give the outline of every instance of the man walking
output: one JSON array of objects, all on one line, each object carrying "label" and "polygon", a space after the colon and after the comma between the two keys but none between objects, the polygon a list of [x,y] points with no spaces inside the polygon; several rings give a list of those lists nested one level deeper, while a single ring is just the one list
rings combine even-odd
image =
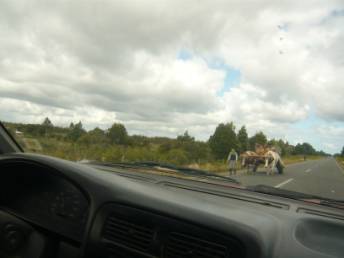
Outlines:
[{"label": "man walking", "polygon": [[227,160],[227,161],[229,165],[229,175],[236,174],[236,170],[238,158],[238,156],[237,152],[233,149],[232,149],[229,154]]}]

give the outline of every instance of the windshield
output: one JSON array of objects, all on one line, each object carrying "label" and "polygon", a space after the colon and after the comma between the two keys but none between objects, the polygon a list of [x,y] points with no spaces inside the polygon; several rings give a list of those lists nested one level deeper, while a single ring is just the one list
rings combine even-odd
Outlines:
[{"label": "windshield", "polygon": [[344,5],[342,1],[197,1],[96,1],[86,4],[82,1],[25,2],[9,1],[0,5],[0,119],[26,152],[34,152],[108,169],[129,167],[137,173],[158,173],[171,176],[236,184],[246,187],[261,185],[333,199],[344,200],[344,110],[342,106],[344,95]]}]

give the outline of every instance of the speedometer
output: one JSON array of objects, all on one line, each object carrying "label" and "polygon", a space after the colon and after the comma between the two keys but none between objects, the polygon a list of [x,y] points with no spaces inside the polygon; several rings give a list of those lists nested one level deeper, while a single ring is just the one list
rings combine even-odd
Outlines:
[{"label": "speedometer", "polygon": [[50,210],[54,216],[56,216],[62,218],[73,220],[81,220],[85,213],[85,207],[83,207],[82,201],[80,197],[77,193],[71,191],[67,191],[65,192],[59,192],[55,197],[52,203],[51,204]]},{"label": "speedometer", "polygon": [[81,189],[71,182],[62,177],[54,170],[47,167],[29,163],[14,163],[0,168],[12,173],[3,173],[0,182],[0,201],[7,209],[19,217],[23,218],[31,223],[40,227],[75,240],[80,240],[84,232],[88,215],[89,202]]}]

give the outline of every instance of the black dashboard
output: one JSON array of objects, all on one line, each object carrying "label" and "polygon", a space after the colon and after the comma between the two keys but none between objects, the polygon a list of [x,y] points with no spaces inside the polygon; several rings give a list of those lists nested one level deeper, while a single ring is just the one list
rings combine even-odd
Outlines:
[{"label": "black dashboard", "polygon": [[[1,217],[1,212],[5,212],[27,223],[42,236],[53,234],[55,241],[59,242],[54,251],[44,257],[135,257],[139,258],[152,257],[176,258],[197,257],[206,258],[253,257],[344,257],[344,248],[341,242],[344,237],[344,215],[342,210],[271,196],[204,182],[196,182],[182,179],[129,172],[119,169],[116,173],[92,168],[91,167],[49,157],[29,154],[0,155],[0,226],[6,216]],[[63,250],[67,246],[75,252]]]},{"label": "black dashboard", "polygon": [[87,218],[89,203],[84,193],[66,178],[50,167],[29,162],[17,162],[13,163],[6,163],[1,166],[0,197],[0,205],[8,211],[18,215],[29,221],[67,237],[72,239],[81,241],[83,236]]}]

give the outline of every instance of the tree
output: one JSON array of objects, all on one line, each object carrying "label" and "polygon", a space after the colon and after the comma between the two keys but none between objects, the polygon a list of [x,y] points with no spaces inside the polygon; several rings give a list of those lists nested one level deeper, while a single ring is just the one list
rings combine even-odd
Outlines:
[{"label": "tree", "polygon": [[322,150],[318,151],[317,150],[316,154],[322,156],[330,156],[330,155]]},{"label": "tree", "polygon": [[208,162],[212,161],[212,155],[211,150],[208,144],[204,142],[197,141],[194,143],[194,147],[192,153],[192,159],[191,161],[199,163],[199,162],[208,161]]},{"label": "tree", "polygon": [[53,125],[51,121],[48,117],[46,117],[43,122],[42,125],[45,126],[52,127]]},{"label": "tree", "polygon": [[144,146],[148,146],[150,142],[150,141],[149,137],[141,135],[132,135],[134,136],[129,136],[130,144],[134,146],[139,146],[143,147]]},{"label": "tree", "polygon": [[218,159],[225,159],[227,156],[230,150],[233,148],[237,149],[238,145],[237,143],[237,139],[235,131],[235,127],[233,123],[229,123],[225,124],[222,123],[217,126],[213,135],[209,138],[208,142],[214,156]]},{"label": "tree", "polygon": [[114,123],[108,131],[107,134],[107,136],[112,144],[125,145],[129,144],[128,143],[128,134],[126,129],[124,125],[120,123]]},{"label": "tree", "polygon": [[197,162],[204,158],[206,154],[206,150],[202,145],[195,141],[195,138],[189,135],[188,131],[185,131],[183,135],[179,135],[176,140],[175,144],[172,145],[174,148],[183,150],[189,162]]},{"label": "tree", "polygon": [[160,153],[165,153],[173,149],[174,147],[174,145],[172,141],[167,141],[159,145],[159,149],[158,147]]},{"label": "tree", "polygon": [[311,144],[307,143],[303,143],[301,144],[299,143],[295,146],[293,154],[300,155],[312,155],[316,154],[316,151]]},{"label": "tree", "polygon": [[279,154],[283,156],[290,154],[290,150],[287,142],[285,143],[282,139],[276,140],[278,139],[272,139],[268,141],[269,148],[270,147],[274,147]]},{"label": "tree", "polygon": [[255,149],[256,144],[264,145],[267,144],[267,138],[263,132],[261,131],[257,132],[254,136],[252,136],[249,140],[250,149],[253,150]]},{"label": "tree", "polygon": [[194,142],[195,140],[195,138],[189,135],[188,131],[186,130],[183,135],[179,135],[177,138],[177,141],[184,142]]},{"label": "tree", "polygon": [[179,135],[176,140],[177,140],[175,143],[175,147],[184,149],[184,150],[188,152],[192,152],[194,150],[195,146],[195,138],[189,135],[188,131],[185,131],[183,135]]},{"label": "tree", "polygon": [[86,133],[80,120],[77,124],[73,125],[72,129],[71,127],[69,133],[67,134],[67,138],[71,139],[73,141],[77,141],[80,137]]},{"label": "tree", "polygon": [[341,152],[341,156],[344,156],[344,145]]},{"label": "tree", "polygon": [[90,145],[96,145],[101,146],[107,143],[108,140],[107,139],[104,131],[97,127],[96,128],[86,133],[79,138],[78,141],[79,142],[83,144]]},{"label": "tree", "polygon": [[238,132],[237,138],[238,140],[239,152],[242,153],[248,150],[249,144],[248,140],[248,136],[245,125],[244,127],[243,125]]}]

